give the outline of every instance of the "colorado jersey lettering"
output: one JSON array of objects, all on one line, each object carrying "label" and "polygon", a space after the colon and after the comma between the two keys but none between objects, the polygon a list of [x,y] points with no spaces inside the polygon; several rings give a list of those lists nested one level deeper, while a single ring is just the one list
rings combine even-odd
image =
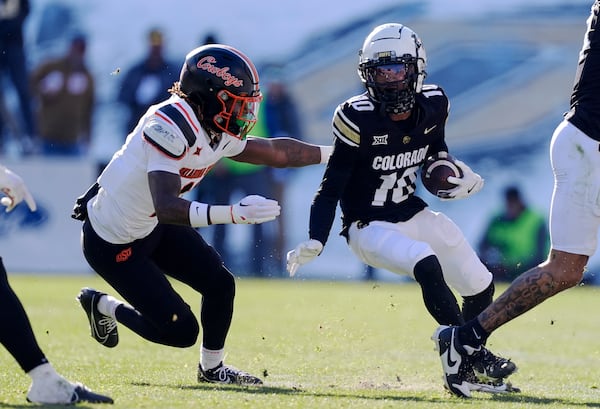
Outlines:
[{"label": "colorado jersey lettering", "polygon": [[351,98],[338,106],[333,116],[332,125],[334,137],[334,150],[329,160],[322,182],[311,209],[310,236],[325,244],[330,231],[338,201],[342,210],[344,231],[355,221],[368,222],[374,220],[395,222],[408,220],[427,205],[424,201],[415,195],[416,181],[420,167],[428,155],[440,151],[447,151],[445,140],[445,124],[448,114],[449,102],[443,90],[435,85],[426,85],[416,96],[416,104],[411,116],[405,121],[392,121],[387,114],[380,113],[380,106],[365,93]]}]

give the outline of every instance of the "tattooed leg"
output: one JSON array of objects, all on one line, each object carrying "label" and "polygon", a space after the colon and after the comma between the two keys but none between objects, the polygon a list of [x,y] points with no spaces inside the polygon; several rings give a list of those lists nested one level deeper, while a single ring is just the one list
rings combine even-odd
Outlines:
[{"label": "tattooed leg", "polygon": [[588,260],[588,256],[573,254],[556,250],[552,250],[547,261],[527,271],[514,280],[507,290],[503,293],[479,315],[478,319],[482,327],[489,333],[511,320],[531,309],[559,292],[577,285],[582,279],[585,266]]}]

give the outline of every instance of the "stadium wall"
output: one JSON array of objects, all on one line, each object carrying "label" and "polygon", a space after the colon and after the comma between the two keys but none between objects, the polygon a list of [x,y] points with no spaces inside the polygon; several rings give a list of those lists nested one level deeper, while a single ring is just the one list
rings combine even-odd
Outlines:
[{"label": "stadium wall", "polygon": [[85,191],[95,178],[97,170],[96,164],[84,159],[57,159],[41,158],[21,159],[13,161],[3,158],[2,163],[20,175],[25,181],[36,201],[39,210],[31,213],[25,203],[20,203],[10,214],[0,210],[0,253],[9,272],[38,273],[78,273],[91,272],[82,254],[80,244],[80,235],[81,223],[69,217],[76,197]]}]

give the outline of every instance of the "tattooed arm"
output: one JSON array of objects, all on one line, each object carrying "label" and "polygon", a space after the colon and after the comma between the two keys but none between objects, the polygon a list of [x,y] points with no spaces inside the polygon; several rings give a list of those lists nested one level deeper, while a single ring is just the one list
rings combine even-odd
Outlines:
[{"label": "tattooed arm", "polygon": [[506,291],[505,291],[479,315],[478,319],[483,328],[490,333],[499,327],[540,304],[547,299],[560,292],[576,285],[581,281],[589,256],[572,254],[556,250],[552,250],[547,261],[527,271],[515,279]]}]

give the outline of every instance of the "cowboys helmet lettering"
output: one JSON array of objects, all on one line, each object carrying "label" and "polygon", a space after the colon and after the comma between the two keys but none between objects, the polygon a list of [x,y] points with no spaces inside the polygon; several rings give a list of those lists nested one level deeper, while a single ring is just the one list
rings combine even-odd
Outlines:
[{"label": "cowboys helmet lettering", "polygon": [[208,44],[188,52],[180,74],[180,89],[187,96],[188,100],[199,107],[202,115],[201,123],[210,130],[217,133],[225,132],[230,135],[243,139],[256,123],[259,107],[262,96],[259,86],[259,78],[256,68],[249,58],[240,51],[230,46],[219,44]]}]

